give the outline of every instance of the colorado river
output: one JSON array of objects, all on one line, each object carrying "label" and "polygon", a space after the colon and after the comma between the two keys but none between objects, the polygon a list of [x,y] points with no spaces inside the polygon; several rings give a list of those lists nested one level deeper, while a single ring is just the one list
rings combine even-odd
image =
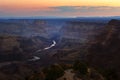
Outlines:
[{"label": "colorado river", "polygon": [[[45,48],[42,50],[40,49],[36,51],[37,53],[41,51],[50,49],[56,45],[56,41],[54,40],[53,40],[51,45],[50,46]],[[33,56],[33,58],[28,60],[29,61],[36,61],[40,59],[41,58],[37,56]]]},{"label": "colorado river", "polygon": [[40,59],[40,57],[34,56],[32,57],[34,58],[27,60],[30,61],[35,61]]},{"label": "colorado river", "polygon": [[56,43],[53,39],[53,44],[50,46],[43,49],[46,50],[47,50],[55,46],[56,44]]},{"label": "colorado river", "polygon": [[[46,50],[50,49],[56,45],[56,41],[54,40],[53,40],[51,45],[50,46],[45,48],[41,50],[42,49],[37,50],[35,53]],[[11,61],[13,62],[8,62],[0,63],[0,68],[4,66],[9,65],[15,63],[19,63],[19,61]],[[36,56],[32,56],[34,57],[31,59],[26,60],[28,61],[35,61],[40,60],[40,57]]]}]

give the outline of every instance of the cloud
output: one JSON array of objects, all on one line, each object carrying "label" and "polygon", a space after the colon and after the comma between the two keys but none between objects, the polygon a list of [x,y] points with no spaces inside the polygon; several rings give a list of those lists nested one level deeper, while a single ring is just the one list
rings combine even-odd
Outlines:
[{"label": "cloud", "polygon": [[93,12],[106,11],[120,11],[120,7],[116,7],[104,6],[57,6],[55,7],[51,7],[49,8],[53,9],[63,12],[92,12],[95,11]]},{"label": "cloud", "polygon": [[53,7],[36,7],[32,8],[34,7],[30,8],[32,7],[23,8],[19,8],[11,7],[12,8],[8,7],[6,8],[4,7],[0,7],[0,16],[102,16],[106,15],[111,16],[115,15],[116,16],[117,14],[117,17],[120,13],[120,7],[103,6],[55,6]]},{"label": "cloud", "polygon": [[55,7],[48,7],[51,9],[56,10],[56,13],[61,14],[69,15],[74,16],[117,16],[115,15],[120,16],[119,13],[120,15],[120,7],[116,7],[106,6],[57,6]]}]

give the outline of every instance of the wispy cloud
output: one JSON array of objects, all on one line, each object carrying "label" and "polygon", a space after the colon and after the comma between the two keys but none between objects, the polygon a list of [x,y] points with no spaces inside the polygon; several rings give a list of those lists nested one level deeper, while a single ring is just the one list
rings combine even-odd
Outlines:
[{"label": "wispy cloud", "polygon": [[120,11],[120,7],[116,7],[104,6],[57,6],[55,7],[51,7],[49,8],[53,9],[63,12],[92,12],[95,11],[93,12],[104,11]]},{"label": "wispy cloud", "polygon": [[102,6],[56,6],[52,7],[38,7],[28,8],[30,7],[24,8],[19,8],[11,7],[13,8],[8,7],[4,8],[6,7],[0,7],[0,16],[7,16],[5,15],[9,16],[7,15],[12,16],[100,16],[109,15],[107,16],[112,15],[119,15],[120,13],[120,7],[103,6]]}]

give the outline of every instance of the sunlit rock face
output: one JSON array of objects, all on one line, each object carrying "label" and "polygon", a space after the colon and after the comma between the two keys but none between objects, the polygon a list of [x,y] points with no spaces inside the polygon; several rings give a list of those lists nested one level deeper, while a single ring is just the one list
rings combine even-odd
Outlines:
[{"label": "sunlit rock face", "polygon": [[[111,71],[113,75],[111,75],[109,75],[113,77],[112,78],[111,80],[115,80],[113,79],[119,80],[120,79],[119,74],[120,76],[120,67],[119,69],[120,65],[119,63],[120,59],[120,21],[118,20],[112,20],[105,26],[105,30],[102,32],[97,36],[96,37],[93,41],[90,42],[90,45],[88,49],[89,54],[87,56],[87,60],[90,65],[99,69],[107,71]],[[114,75],[116,76],[115,78],[112,76]]]},{"label": "sunlit rock face", "polygon": [[94,23],[86,22],[72,21],[68,22],[67,22],[65,26],[62,27],[61,32],[61,39],[65,39],[71,42],[85,43],[86,42],[91,38],[92,40],[92,36],[94,36],[98,34],[101,30],[105,24],[101,23],[96,23],[92,22]]}]

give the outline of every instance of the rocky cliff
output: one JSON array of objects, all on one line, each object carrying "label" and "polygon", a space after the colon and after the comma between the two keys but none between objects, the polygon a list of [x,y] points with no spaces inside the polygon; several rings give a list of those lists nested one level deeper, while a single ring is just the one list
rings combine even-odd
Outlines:
[{"label": "rocky cliff", "polygon": [[112,20],[107,24],[109,25],[105,26],[105,30],[97,36],[96,37],[93,42],[92,40],[89,45],[90,45],[88,49],[88,53],[87,58],[88,63],[93,67],[94,67],[100,70],[104,75],[105,76],[107,77],[107,80],[120,80],[120,63],[119,65],[120,57],[120,21],[118,20]]},{"label": "rocky cliff", "polygon": [[70,40],[74,42],[83,43],[88,41],[89,39],[87,38],[92,38],[92,36],[97,35],[97,34],[102,28],[105,24],[103,23],[97,23],[95,22],[91,23],[93,22],[89,23],[91,22],[86,22],[74,21],[70,21],[66,23],[67,24],[63,26],[61,30],[61,34],[63,41],[65,39]]},{"label": "rocky cliff", "polygon": [[41,20],[19,20],[13,21],[15,20],[11,20],[7,22],[3,21],[5,22],[0,22],[0,35],[11,35],[24,36],[28,37],[35,36],[40,36],[48,38],[48,33],[46,29],[48,26],[45,21]]},{"label": "rocky cliff", "polygon": [[37,36],[28,38],[27,37],[13,36],[0,36],[0,43],[1,41],[0,46],[0,61],[9,61],[13,60],[11,61],[19,60],[17,61],[22,60],[24,60],[29,59],[32,55],[33,53],[34,55],[36,51],[45,48],[43,47],[47,47],[50,43],[50,40],[47,39],[42,37]]}]

